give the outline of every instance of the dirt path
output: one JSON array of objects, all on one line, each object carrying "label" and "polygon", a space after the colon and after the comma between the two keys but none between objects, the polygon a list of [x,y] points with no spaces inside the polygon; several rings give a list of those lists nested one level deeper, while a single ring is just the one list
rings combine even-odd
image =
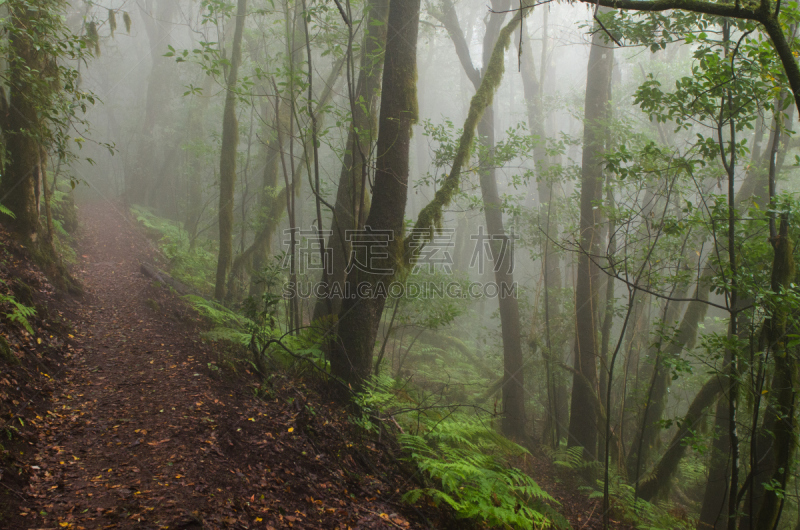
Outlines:
[{"label": "dirt path", "polygon": [[98,204],[82,207],[81,261],[75,272],[89,293],[74,317],[78,347],[75,363],[50,402],[43,426],[38,429],[39,441],[27,495],[29,500],[21,509],[30,528],[404,528],[417,526],[404,517],[397,489],[363,471],[347,451],[336,417],[322,420],[308,413],[303,389],[287,383],[274,391],[291,393],[298,399],[255,399],[247,381],[233,384],[218,377],[209,348],[200,342],[191,314],[180,302],[139,273],[140,260],[155,260],[153,247],[113,205]]}]

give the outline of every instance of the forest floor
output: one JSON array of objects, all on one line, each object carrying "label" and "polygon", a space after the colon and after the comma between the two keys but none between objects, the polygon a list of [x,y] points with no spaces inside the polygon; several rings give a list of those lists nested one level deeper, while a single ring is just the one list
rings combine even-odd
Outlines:
[{"label": "forest floor", "polygon": [[[28,408],[26,430],[17,446],[7,443],[4,468],[17,470],[18,477],[1,476],[0,528],[246,528],[464,528],[446,512],[429,506],[411,507],[401,502],[402,493],[415,486],[413,474],[395,459],[385,441],[366,439],[316,386],[291,377],[276,377],[268,388],[244,370],[232,375],[221,367],[220,353],[199,338],[205,323],[177,297],[140,273],[140,263],[163,261],[155,247],[121,208],[108,203],[94,203],[81,207],[81,232],[78,245],[79,263],[73,272],[86,291],[82,298],[51,297],[51,312],[62,313],[70,324],[60,350],[64,365],[57,378],[41,373],[42,387]],[[535,477],[557,499],[574,528],[599,528],[596,504],[577,492],[573,483]],[[536,470],[550,473],[553,467],[543,463]]]}]

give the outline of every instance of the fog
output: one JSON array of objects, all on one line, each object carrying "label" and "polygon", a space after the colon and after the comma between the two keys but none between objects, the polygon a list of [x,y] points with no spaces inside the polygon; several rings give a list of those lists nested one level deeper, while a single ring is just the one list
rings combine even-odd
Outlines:
[{"label": "fog", "polygon": [[[519,11],[517,3],[478,0],[422,1],[413,75],[392,86],[379,86],[394,74],[391,41],[371,46],[363,32],[402,31],[365,13],[365,4],[378,12],[381,2],[250,1],[237,38],[237,12],[243,1],[115,0],[103,5],[71,2],[66,20],[72,32],[85,36],[93,57],[69,64],[79,71],[79,89],[98,100],[85,114],[89,130],[73,129],[75,160],[59,169],[60,190],[81,205],[104,200],[131,214],[160,250],[158,266],[198,296],[281,334],[303,337],[294,346],[316,351],[324,367],[360,389],[371,374],[410,384],[421,403],[465,404],[500,415],[492,426],[527,447],[547,447],[550,458],[576,466],[567,448],[579,447],[578,458],[594,461],[618,483],[612,497],[662,502],[653,513],[679,515],[662,525],[722,524],[708,513],[728,513],[727,490],[732,486],[757,499],[739,511],[739,525],[751,524],[773,477],[782,492],[795,487],[797,469],[788,450],[789,474],[773,470],[776,455],[751,441],[771,439],[781,409],[796,434],[795,409],[772,401],[783,355],[797,355],[794,300],[793,276],[777,277],[780,241],[796,234],[795,108],[786,76],[766,34],[751,22],[674,12],[639,17],[584,3],[548,2],[535,6],[513,27],[496,88],[452,193],[447,186],[478,87],[486,86],[492,41]],[[415,91],[417,112],[408,141],[407,178],[381,163],[404,142],[381,144],[381,125],[403,122],[412,110],[393,117],[389,100],[407,102]],[[349,320],[351,304],[330,292],[358,280],[369,282],[374,322]],[[366,248],[342,238],[343,228],[363,234],[369,218],[393,234],[384,246],[371,234]],[[367,359],[360,364],[345,350],[351,371],[336,368],[337,343],[354,344],[356,331]],[[786,494],[780,528],[797,518],[797,498]],[[393,273],[350,272],[375,257]],[[735,446],[738,476],[721,469]],[[753,480],[751,450],[767,459]],[[374,290],[393,284],[403,296],[379,297]],[[719,374],[729,387],[703,394]],[[318,325],[323,338],[301,335]],[[381,93],[358,92],[371,81]],[[232,201],[219,200],[223,189],[232,190]],[[386,221],[399,204],[404,216]],[[509,281],[514,295],[502,296]]]}]

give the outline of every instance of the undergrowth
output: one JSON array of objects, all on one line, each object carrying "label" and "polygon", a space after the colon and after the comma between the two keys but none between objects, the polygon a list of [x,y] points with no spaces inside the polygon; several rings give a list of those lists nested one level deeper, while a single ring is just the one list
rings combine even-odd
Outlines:
[{"label": "undergrowth", "polygon": [[[675,517],[672,513],[675,509],[675,505],[669,501],[661,501],[655,504],[648,502],[636,497],[635,488],[626,483],[617,476],[612,475],[609,480],[609,489],[611,501],[611,513],[612,517],[626,522],[641,530],[693,530],[696,525],[689,521]],[[595,488],[584,488],[589,494],[589,498],[596,499],[603,499],[603,480],[598,480]]]},{"label": "undergrowth", "polygon": [[387,376],[374,378],[368,390],[359,395],[358,402],[362,415],[356,422],[368,429],[377,429],[375,418],[392,418],[403,430],[397,437],[406,459],[416,467],[424,478],[425,485],[407,492],[402,499],[413,504],[425,498],[437,505],[448,505],[459,518],[500,528],[518,529],[569,528],[568,522],[550,505],[559,503],[538,485],[533,478],[510,464],[513,459],[530,456],[527,450],[498,433],[486,415],[481,415],[473,409],[431,406],[415,403],[406,385]]},{"label": "undergrowth", "polygon": [[[611,502],[611,514],[612,519],[620,520],[641,530],[689,530],[695,528],[693,524],[672,514],[677,511],[675,505],[668,501],[661,501],[654,504],[636,497],[635,488],[628,484],[617,475],[612,473],[609,479],[609,491]],[[556,465],[584,475],[601,476],[603,469],[602,463],[595,461],[588,461],[583,458],[583,448],[578,446],[570,447],[563,444],[556,449],[546,448],[545,452],[553,461]],[[604,480],[597,480],[595,486],[585,486],[580,489],[591,499],[603,499]]]},{"label": "undergrowth", "polygon": [[[8,294],[0,292],[0,308],[7,310],[5,316],[8,320],[16,323],[24,328],[29,334],[34,335],[34,330],[29,320],[33,318],[36,314],[36,310],[20,302],[9,292]],[[8,283],[4,280],[0,278],[0,284],[8,290]]]},{"label": "undergrowth", "polygon": [[178,280],[202,293],[213,293],[215,278],[214,273],[216,262],[216,252],[210,241],[196,239],[193,243],[188,233],[178,222],[159,217],[143,207],[137,206],[132,206],[131,211],[138,222],[143,226],[150,236],[158,241],[161,250],[169,261],[171,275]]},{"label": "undergrowth", "polygon": [[[379,433],[387,422],[399,426],[397,438],[404,459],[414,467],[421,479],[419,486],[403,495],[404,501],[413,504],[428,502],[448,508],[468,526],[519,529],[569,528],[568,521],[555,510],[558,502],[538,485],[534,478],[512,465],[514,461],[531,457],[526,449],[501,435],[493,423],[493,416],[475,406],[465,407],[454,402],[442,401],[447,386],[460,386],[450,378],[475,373],[475,359],[464,361],[460,352],[470,347],[457,338],[449,336],[432,338],[414,330],[400,356],[386,359],[389,370],[400,376],[404,360],[413,360],[420,383],[413,385],[402,377],[376,376],[364,391],[356,396],[356,410],[361,411],[352,422],[369,432]],[[187,296],[187,301],[212,324],[212,329],[204,333],[205,338],[229,345],[240,355],[233,362],[248,363],[266,379],[281,370],[297,375],[307,372],[329,378],[329,365],[323,352],[324,338],[315,326],[292,331],[285,328],[285,302],[280,293],[287,274],[277,259],[260,274],[264,295],[244,301],[238,311],[199,296]],[[134,215],[159,242],[171,261],[171,272],[180,280],[196,287],[213,282],[214,263],[199,251],[190,248],[187,235],[177,223],[159,218],[140,208],[133,208]],[[438,330],[452,323],[454,318],[469,309],[464,300],[413,305],[404,301],[395,325],[416,330]],[[483,378],[488,385],[491,369],[484,367]]]}]

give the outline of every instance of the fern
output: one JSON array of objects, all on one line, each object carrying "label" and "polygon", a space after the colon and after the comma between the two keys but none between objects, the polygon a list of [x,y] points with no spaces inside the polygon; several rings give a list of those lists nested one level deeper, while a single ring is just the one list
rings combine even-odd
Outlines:
[{"label": "fern", "polygon": [[[611,509],[615,518],[624,520],[639,530],[692,530],[695,525],[675,517],[669,511],[676,507],[670,502],[666,501],[653,504],[636,497],[634,488],[624,482],[617,476],[612,474],[609,481],[609,491],[611,499]],[[589,491],[589,498],[603,498],[603,481],[597,480],[597,489],[583,488]]]},{"label": "fern", "polygon": [[[5,315],[7,319],[20,325],[32,335],[36,334],[29,320],[33,318],[36,314],[36,310],[19,302],[12,294],[0,294],[0,305],[11,308]],[[3,285],[7,285],[5,281],[0,280]]]},{"label": "fern", "polygon": [[602,466],[600,462],[596,461],[588,461],[583,458],[583,448],[578,446],[572,447],[567,447],[564,443],[554,450],[548,447],[544,448],[545,453],[551,458],[556,465],[575,471],[591,471],[598,472],[602,470]]},{"label": "fern", "polygon": [[528,475],[509,465],[509,457],[527,454],[526,450],[496,432],[477,419],[459,415],[434,423],[426,424],[427,429],[421,434],[401,434],[398,439],[411,460],[431,481],[433,485],[408,491],[404,497],[405,502],[415,503],[425,496],[437,504],[445,504],[452,508],[459,518],[472,519],[505,528],[549,528],[566,526],[566,521],[544,502],[558,503]]},{"label": "fern", "polygon": [[212,292],[215,279],[214,275],[216,259],[216,249],[211,241],[205,241],[203,245],[192,246],[188,234],[178,222],[158,217],[143,207],[133,206],[131,211],[136,219],[159,244],[160,249],[170,261],[170,273],[177,279],[201,292]]},{"label": "fern", "polygon": [[0,206],[0,213],[10,216],[13,220],[15,218],[15,214],[9,209],[3,205],[1,203]]}]

